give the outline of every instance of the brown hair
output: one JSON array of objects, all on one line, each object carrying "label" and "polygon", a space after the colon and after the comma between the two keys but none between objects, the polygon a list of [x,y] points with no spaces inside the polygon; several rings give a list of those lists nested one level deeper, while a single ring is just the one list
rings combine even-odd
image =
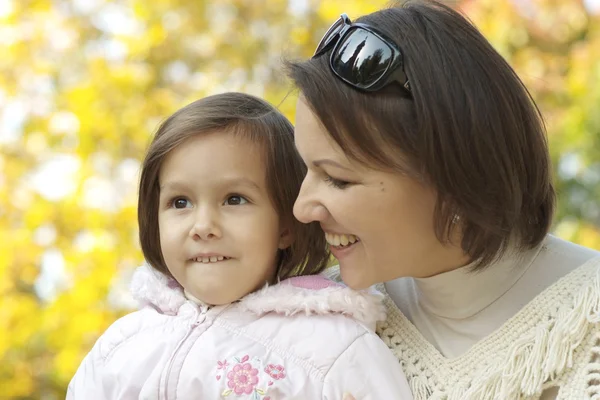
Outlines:
[{"label": "brown hair", "polygon": [[463,16],[445,5],[432,1],[409,1],[359,18],[357,22],[368,24],[396,42],[402,50],[412,96],[395,84],[373,93],[360,92],[334,76],[329,66],[330,51],[311,60],[285,63],[288,73],[328,133],[350,158],[379,169],[391,169],[410,176],[436,188],[435,231],[440,242],[447,242],[455,226],[461,227],[461,248],[476,261],[475,270],[484,267],[505,251],[509,240],[514,237],[521,249],[536,247],[550,229],[555,202],[555,193],[552,185],[545,128],[541,115],[531,96],[515,72],[473,25]]},{"label": "brown hair", "polygon": [[284,116],[268,103],[256,97],[241,93],[225,93],[207,97],[196,101],[177,111],[161,124],[149,148],[143,163],[139,190],[138,211],[139,232],[141,247],[146,260],[154,268],[170,276],[161,251],[158,220],[159,189],[159,173],[163,161],[170,152],[190,137],[205,133],[225,131],[247,136],[254,143],[260,144],[264,152],[268,190],[274,207],[283,222],[288,225],[294,238],[292,245],[281,251],[278,274],[283,280],[289,276],[315,274],[321,272],[325,267],[329,258],[324,235],[317,223],[303,224],[294,219],[292,209],[303,179],[306,173],[306,168],[295,148],[293,136],[293,126]]}]

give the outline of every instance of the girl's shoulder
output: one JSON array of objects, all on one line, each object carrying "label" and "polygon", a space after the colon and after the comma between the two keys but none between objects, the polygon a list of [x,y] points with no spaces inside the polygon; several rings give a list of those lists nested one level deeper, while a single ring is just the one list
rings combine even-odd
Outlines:
[{"label": "girl's shoulder", "polygon": [[190,320],[194,319],[201,311],[198,307],[186,299],[180,286],[172,279],[154,270],[146,265],[139,267],[134,271],[130,286],[131,295],[137,303],[139,309],[123,316],[112,323],[95,343],[94,354],[105,361],[109,359],[117,348],[136,348],[141,342],[139,337],[160,338],[164,341],[177,339],[178,334],[185,331]]},{"label": "girl's shoulder", "polygon": [[155,338],[159,338],[164,341],[169,337],[174,337],[173,333],[177,331],[184,331],[185,326],[179,317],[171,315],[165,314],[151,307],[145,307],[137,311],[132,312],[114,321],[97,340],[92,350],[95,358],[103,363],[109,361],[116,350],[125,348],[131,351],[143,346],[140,337],[151,338],[147,341],[153,342]]},{"label": "girl's shoulder", "polygon": [[373,290],[355,291],[322,275],[290,278],[275,285],[265,287],[258,291],[247,296],[227,309],[215,320],[213,333],[220,335],[217,341],[233,339],[228,348],[261,360],[267,354],[282,365],[290,366],[295,365],[309,374],[314,374],[323,380],[337,360],[355,357],[359,357],[364,364],[369,364],[362,356],[367,348],[387,355],[388,350],[375,333],[375,323],[385,319],[385,309],[382,294]]},{"label": "girl's shoulder", "polygon": [[148,265],[142,265],[135,270],[130,284],[130,289],[132,296],[140,308],[149,306],[167,315],[176,315],[182,305],[186,303],[186,299],[182,287],[178,284],[176,280],[157,271]]},{"label": "girl's shoulder", "polygon": [[272,332],[278,332],[274,341],[286,346],[310,337],[314,346],[319,347],[323,343],[335,342],[330,349],[335,353],[334,347],[338,345],[343,347],[365,333],[375,335],[376,322],[385,320],[386,316],[383,293],[373,290],[353,290],[322,275],[289,278],[275,285],[265,287],[245,297],[230,307],[220,315],[217,323],[235,331],[243,330],[247,335],[257,338],[272,338]]}]

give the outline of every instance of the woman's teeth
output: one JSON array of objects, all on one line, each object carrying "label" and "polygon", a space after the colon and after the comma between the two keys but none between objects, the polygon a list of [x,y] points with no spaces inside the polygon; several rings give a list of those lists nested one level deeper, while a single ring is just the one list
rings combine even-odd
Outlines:
[{"label": "woman's teeth", "polygon": [[194,259],[194,261],[201,263],[213,263],[229,259],[229,257],[217,256],[212,256],[210,257],[199,257]]},{"label": "woman's teeth", "polygon": [[329,233],[325,233],[325,237],[328,244],[332,246],[341,247],[347,246],[353,244],[358,241],[360,241],[360,239],[354,235],[349,235],[343,234],[341,235]]}]

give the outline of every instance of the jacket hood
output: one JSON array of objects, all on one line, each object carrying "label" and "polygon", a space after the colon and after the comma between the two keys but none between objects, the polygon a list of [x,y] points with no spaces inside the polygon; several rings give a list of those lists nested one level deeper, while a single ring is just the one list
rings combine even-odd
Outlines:
[{"label": "jacket hood", "polygon": [[[269,313],[275,313],[288,316],[299,314],[312,315],[343,314],[373,327],[377,321],[385,320],[385,309],[383,303],[383,295],[373,289],[357,291],[329,279],[323,275],[313,275],[289,278],[274,285],[267,285],[261,289],[244,297],[238,301],[237,305],[241,311],[250,312],[259,316]],[[187,297],[182,287],[175,279],[167,276],[147,265],[136,268],[133,276],[131,287],[132,294],[140,306],[151,306],[165,314],[176,315],[180,307],[189,300],[199,303],[196,299]]]}]

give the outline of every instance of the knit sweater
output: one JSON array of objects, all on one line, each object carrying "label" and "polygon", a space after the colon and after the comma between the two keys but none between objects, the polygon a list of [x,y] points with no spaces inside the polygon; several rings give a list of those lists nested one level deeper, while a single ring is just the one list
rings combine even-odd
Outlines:
[{"label": "knit sweater", "polygon": [[549,236],[539,247],[528,252],[511,254],[480,273],[469,272],[469,266],[430,278],[421,279],[403,278],[377,286],[386,296],[387,320],[376,327],[378,334],[395,355],[403,367],[415,400],[434,399],[439,400],[544,399],[600,399],[600,257],[600,253]]}]

